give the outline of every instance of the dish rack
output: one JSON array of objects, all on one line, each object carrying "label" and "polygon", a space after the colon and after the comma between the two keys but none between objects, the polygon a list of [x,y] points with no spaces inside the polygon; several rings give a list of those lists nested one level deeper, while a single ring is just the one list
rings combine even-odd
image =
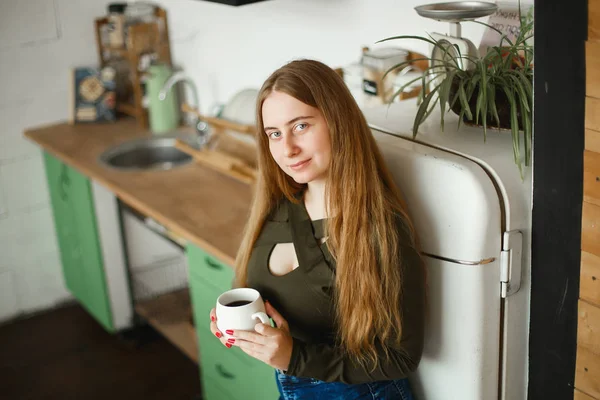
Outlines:
[{"label": "dish rack", "polygon": [[257,178],[256,159],[256,147],[246,142],[235,138],[227,133],[232,131],[244,135],[254,136],[256,131],[255,126],[236,123],[220,118],[205,116],[201,114],[194,108],[187,104],[182,104],[182,112],[195,114],[200,120],[205,122],[210,126],[212,133],[207,145],[201,149],[194,148],[183,140],[177,140],[176,147],[192,156],[196,162],[229,176],[241,182],[251,185],[255,183]]},{"label": "dish rack", "polygon": [[152,264],[141,267],[132,267],[131,271],[133,295],[136,301],[142,301],[157,297],[167,293],[186,288],[188,284],[188,275],[185,257],[181,256],[176,256],[164,260],[160,260]]},{"label": "dish rack", "polygon": [[[133,237],[126,237],[128,256],[127,270],[131,297],[136,314],[159,332],[193,361],[197,363],[198,355],[195,329],[193,324],[192,309],[188,286],[188,265],[184,250],[187,243],[184,239],[178,237],[156,221],[125,204],[121,204],[124,234],[143,238],[139,241],[129,240]],[[142,251],[144,245],[151,247],[151,251]],[[165,247],[160,241],[171,244]]]}]

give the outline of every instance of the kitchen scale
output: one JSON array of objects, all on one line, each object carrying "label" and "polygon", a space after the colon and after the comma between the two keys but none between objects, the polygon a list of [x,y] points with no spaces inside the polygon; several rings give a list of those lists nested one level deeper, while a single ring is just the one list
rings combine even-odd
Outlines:
[{"label": "kitchen scale", "polygon": [[488,2],[472,1],[459,1],[457,2],[451,2],[428,4],[415,7],[416,11],[420,16],[436,20],[450,23],[450,29],[448,35],[437,33],[430,33],[431,37],[437,42],[439,46],[434,46],[432,50],[431,59],[432,59],[431,66],[443,66],[445,61],[457,60],[458,68],[465,70],[473,69],[475,65],[469,58],[476,59],[480,56],[477,47],[469,40],[462,37],[461,27],[460,23],[464,21],[472,20],[493,14],[498,8],[496,4]]}]

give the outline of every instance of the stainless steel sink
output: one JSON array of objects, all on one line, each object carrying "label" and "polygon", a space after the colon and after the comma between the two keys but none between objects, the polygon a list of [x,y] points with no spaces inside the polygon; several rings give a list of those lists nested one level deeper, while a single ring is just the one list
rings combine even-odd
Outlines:
[{"label": "stainless steel sink", "polygon": [[168,135],[170,136],[150,137],[137,139],[126,142],[109,149],[100,155],[99,162],[108,167],[126,171],[147,170],[167,170],[179,166],[186,165],[194,160],[191,156],[175,147],[176,139],[181,138],[185,140],[185,136],[179,135]]}]

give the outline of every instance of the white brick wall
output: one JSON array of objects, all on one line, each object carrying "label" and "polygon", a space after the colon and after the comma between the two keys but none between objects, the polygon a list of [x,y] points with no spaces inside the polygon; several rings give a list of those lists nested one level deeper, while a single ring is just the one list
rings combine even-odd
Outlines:
[{"label": "white brick wall", "polygon": [[[109,1],[93,0],[74,1],[66,0],[24,0],[14,7],[10,1],[0,4],[0,29],[3,38],[0,42],[0,142],[0,321],[50,307],[69,298],[70,294],[64,287],[58,250],[40,148],[23,138],[23,129],[67,119],[67,107],[68,69],[73,66],[97,63],[92,19],[103,13]],[[17,24],[11,24],[15,12],[24,13]],[[18,28],[26,22],[35,33]]]},{"label": "white brick wall", "polygon": [[[38,28],[33,36],[27,30],[11,33],[12,11],[11,1],[0,4],[0,30],[3,36],[0,49],[0,321],[31,311],[50,307],[69,296],[63,285],[55,235],[53,229],[41,155],[38,148],[24,139],[22,133],[25,128],[67,119],[67,105],[68,71],[70,67],[97,63],[93,26],[93,18],[104,14],[108,0],[18,0],[31,5],[18,8],[27,11],[19,21],[27,21]],[[241,7],[233,7],[196,0],[158,0],[168,10],[173,59],[198,83],[202,111],[207,112],[214,103],[227,101],[235,92],[246,87],[258,87],[270,72],[288,60],[302,57],[319,59],[333,66],[341,66],[357,61],[363,45],[373,46],[375,41],[384,37],[402,34],[423,34],[427,31],[448,32],[447,24],[420,18],[412,8],[426,2],[419,0],[273,0]],[[473,24],[463,24],[463,33],[477,44],[482,34],[482,28]],[[56,10],[55,26],[47,17],[37,26],[29,17],[44,10]],[[427,47],[419,43],[406,43],[405,47],[427,53]]]}]

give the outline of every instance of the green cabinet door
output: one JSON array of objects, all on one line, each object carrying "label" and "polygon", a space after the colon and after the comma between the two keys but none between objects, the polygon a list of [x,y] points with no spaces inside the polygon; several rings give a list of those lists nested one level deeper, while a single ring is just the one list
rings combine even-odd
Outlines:
[{"label": "green cabinet door", "polygon": [[68,170],[67,166],[48,154],[44,153],[45,159],[45,166],[51,203],[53,210],[55,225],[65,281],[67,287],[74,296],[79,299],[84,294],[80,292],[83,286],[78,283],[82,281],[82,270],[76,266],[79,264],[79,256],[76,245],[76,238],[74,216],[70,207],[66,185]]},{"label": "green cabinet door", "polygon": [[210,331],[209,311],[215,306],[217,297],[223,292],[230,289],[234,274],[232,268],[221,263],[194,245],[188,245],[186,250],[189,270],[189,285],[199,350],[199,360],[204,398],[208,400],[276,400],[279,396],[273,368],[247,355],[235,346],[229,349],[222,345],[219,341]]},{"label": "green cabinet door", "polygon": [[49,154],[44,152],[44,158],[47,178],[61,258],[66,285],[70,291],[96,320],[102,324],[104,328],[110,332],[114,332],[114,328],[108,293],[100,244],[97,229],[93,198],[90,181],[84,176]]}]

